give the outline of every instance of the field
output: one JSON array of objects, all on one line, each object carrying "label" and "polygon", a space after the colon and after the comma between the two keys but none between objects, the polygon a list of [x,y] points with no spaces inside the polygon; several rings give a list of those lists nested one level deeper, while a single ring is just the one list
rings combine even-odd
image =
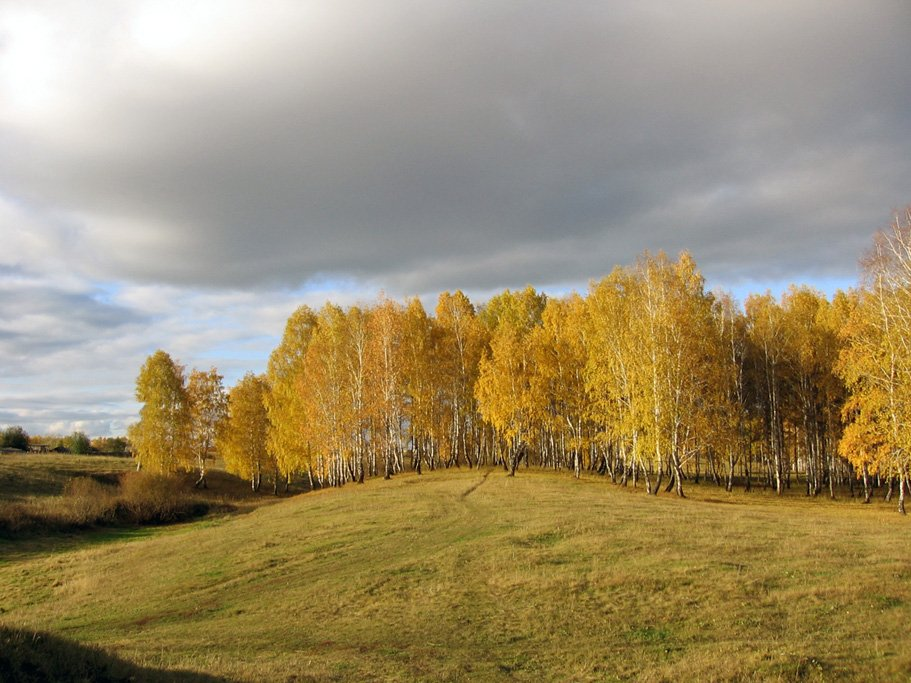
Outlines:
[{"label": "field", "polygon": [[68,481],[74,477],[85,476],[102,476],[134,470],[136,464],[131,458],[108,456],[77,456],[53,454],[0,454],[0,497],[5,501],[20,500],[30,496],[60,495]]},{"label": "field", "polygon": [[795,494],[781,501],[764,492],[728,494],[713,486],[690,487],[688,500],[618,488],[598,476],[575,481],[569,474],[522,471],[513,479],[498,470],[415,474],[311,493],[179,525],[0,542],[0,622],[6,642],[110,667],[109,679],[322,681],[409,680],[904,680],[911,676],[911,527],[890,505],[806,499]]}]

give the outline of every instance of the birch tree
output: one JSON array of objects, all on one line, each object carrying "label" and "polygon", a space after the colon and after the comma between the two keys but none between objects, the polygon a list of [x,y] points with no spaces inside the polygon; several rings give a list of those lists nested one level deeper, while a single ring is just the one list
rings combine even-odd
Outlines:
[{"label": "birch tree", "polygon": [[762,393],[757,396],[761,401],[762,418],[764,423],[764,447],[773,485],[778,495],[782,495],[787,465],[784,444],[783,375],[785,368],[788,333],[782,309],[769,292],[763,295],[750,295],[745,302],[748,332],[752,346],[756,351],[757,373]]},{"label": "birch tree", "polygon": [[651,493],[651,482],[644,462],[640,436],[643,428],[638,411],[640,405],[634,395],[634,356],[636,341],[631,331],[631,321],[637,293],[636,280],[629,270],[618,267],[608,276],[592,284],[586,301],[587,355],[584,375],[589,417],[596,426],[602,446],[613,454],[622,471],[621,483],[626,484],[628,476],[632,476],[635,485],[640,469],[645,476],[647,489]]},{"label": "birch tree", "polygon": [[[371,426],[370,446],[372,451],[379,450],[382,456],[384,478],[389,479],[394,473],[403,470],[403,422],[405,415],[405,378],[404,365],[406,361],[404,333],[404,314],[401,306],[384,297],[370,313],[367,328],[366,370],[367,393],[367,409]],[[371,474],[376,474],[376,467],[371,462]]]},{"label": "birch tree", "polygon": [[724,488],[729,492],[733,490],[736,465],[740,462],[745,473],[747,491],[750,485],[750,451],[748,417],[746,409],[747,394],[745,373],[747,360],[747,343],[746,320],[732,296],[727,293],[718,293],[715,297],[712,310],[719,344],[718,374],[712,383],[713,390],[712,397],[713,402],[710,432],[710,448],[725,456],[726,471]]},{"label": "birch tree", "polygon": [[140,410],[140,421],[130,426],[129,436],[138,469],[144,468],[154,473],[166,473],[192,470],[193,455],[190,445],[190,405],[185,383],[184,369],[163,350],[158,350],[146,359],[136,380],[136,399],[143,404]]},{"label": "birch tree", "polygon": [[857,305],[850,317],[844,333],[846,345],[839,362],[839,371],[851,393],[845,413],[849,421],[841,446],[842,452],[856,462],[875,468],[889,478],[897,478],[899,485],[899,512],[905,514],[905,500],[911,456],[911,208],[901,216],[897,216],[890,228],[877,234],[872,248],[864,260],[864,277]]},{"label": "birch tree", "polygon": [[533,361],[530,391],[532,411],[544,434],[543,449],[550,454],[550,462],[554,466],[567,464],[567,450],[570,455],[575,476],[580,477],[585,461],[585,448],[588,444],[586,429],[587,398],[585,392],[584,372],[587,353],[584,300],[575,294],[563,299],[548,299],[542,314],[542,324],[531,331],[528,341]]},{"label": "birch tree", "polygon": [[356,391],[351,387],[353,362],[349,356],[352,352],[349,331],[349,319],[344,310],[333,304],[327,304],[317,313],[317,324],[308,347],[304,363],[305,382],[302,387],[305,417],[305,439],[312,451],[311,458],[314,463],[314,471],[322,484],[323,479],[336,486],[356,477],[351,459],[354,455],[359,419],[352,399]]},{"label": "birch tree", "polygon": [[214,367],[206,371],[194,370],[190,373],[187,389],[190,417],[190,445],[195,457],[198,474],[196,487],[206,488],[206,462],[212,455],[218,431],[227,415],[227,396],[222,381],[222,377]]},{"label": "birch tree", "polygon": [[453,293],[445,292],[440,295],[436,309],[436,360],[439,373],[441,400],[439,407],[442,412],[444,436],[449,454],[447,464],[457,464],[462,457],[470,468],[480,457],[479,446],[480,430],[478,406],[474,390],[478,380],[480,359],[487,343],[485,329],[477,317],[475,309],[466,295],[458,290]]},{"label": "birch tree", "polygon": [[505,457],[502,462],[513,476],[522,457],[527,457],[534,424],[534,399],[531,386],[532,360],[527,341],[532,330],[540,324],[546,297],[528,287],[520,292],[506,291],[491,300],[484,311],[483,317],[492,330],[489,352],[482,357],[479,366],[479,377],[476,388],[476,396],[482,416],[491,424],[506,444],[508,463]]},{"label": "birch tree", "polygon": [[273,491],[277,494],[280,475],[276,460],[271,455],[267,447],[268,415],[265,404],[265,399],[269,389],[265,376],[248,373],[230,390],[228,404],[228,416],[219,436],[219,449],[224,459],[227,471],[250,481],[252,490],[259,491],[264,474],[273,480]]},{"label": "birch tree", "polygon": [[268,392],[264,401],[269,418],[268,425],[267,446],[276,459],[280,472],[287,482],[295,472],[307,472],[313,485],[312,474],[313,464],[310,460],[311,451],[308,441],[306,427],[306,410],[304,399],[306,378],[305,367],[305,358],[317,324],[317,317],[309,307],[301,306],[294,311],[287,321],[281,342],[270,355],[267,370]]}]

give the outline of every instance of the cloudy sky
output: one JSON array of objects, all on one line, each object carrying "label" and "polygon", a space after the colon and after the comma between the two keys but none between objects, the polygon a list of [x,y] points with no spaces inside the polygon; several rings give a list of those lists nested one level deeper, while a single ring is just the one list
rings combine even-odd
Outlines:
[{"label": "cloudy sky", "polygon": [[121,434],[136,415],[132,383],[146,355],[162,347],[189,367],[219,366],[230,384],[246,370],[262,371],[289,313],[301,303],[370,301],[382,290],[395,297],[418,295],[431,303],[440,290],[462,288],[479,301],[494,291],[529,283],[555,294],[578,288],[646,250],[691,250],[711,285],[744,293],[801,281],[830,291],[856,282],[858,258],[878,229],[911,200],[911,5],[905,0],[619,1],[387,0],[95,0],[91,1],[0,0],[0,425],[21,424],[31,433]]}]

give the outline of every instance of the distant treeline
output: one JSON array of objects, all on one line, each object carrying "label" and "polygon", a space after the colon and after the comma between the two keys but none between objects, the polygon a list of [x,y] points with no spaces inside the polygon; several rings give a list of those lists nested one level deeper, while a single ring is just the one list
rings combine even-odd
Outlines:
[{"label": "distant treeline", "polygon": [[867,501],[876,483],[896,491],[903,511],[911,442],[911,211],[878,235],[864,261],[864,276],[858,288],[829,298],[812,288],[794,285],[778,300],[767,293],[750,295],[742,306],[728,294],[707,292],[695,261],[684,251],[677,260],[645,253],[633,264],[592,283],[586,295],[551,298],[532,289],[505,291],[476,308],[461,291],[441,293],[433,317],[416,298],[402,303],[383,297],[371,306],[299,308],[288,320],[282,341],[271,355],[265,376],[246,375],[228,394],[216,369],[189,375],[162,350],[147,359],[137,380],[137,398],[143,405],[140,421],[130,429],[130,439],[141,466],[159,470],[198,467],[203,485],[207,455],[217,447],[231,470],[259,486],[264,476],[278,486],[297,473],[310,477],[314,485],[336,485],[413,468],[501,466],[514,473],[522,461],[533,466],[600,472],[618,483],[640,482],[653,494],[665,484],[683,496],[685,481],[709,478],[730,490],[736,483],[784,488],[799,485],[810,496],[861,480]]},{"label": "distant treeline", "polygon": [[125,454],[129,452],[129,441],[124,437],[101,437],[91,438],[81,431],[75,431],[68,436],[50,435],[29,435],[24,428],[18,425],[11,425],[0,431],[0,448],[26,451],[31,450],[61,451],[76,454]]}]

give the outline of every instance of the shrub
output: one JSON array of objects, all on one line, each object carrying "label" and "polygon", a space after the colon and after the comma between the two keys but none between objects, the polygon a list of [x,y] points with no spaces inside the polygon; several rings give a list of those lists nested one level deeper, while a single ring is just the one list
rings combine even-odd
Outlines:
[{"label": "shrub", "polygon": [[122,476],[118,515],[124,521],[140,524],[163,524],[179,521],[205,513],[208,509],[208,505],[190,496],[182,490],[183,482],[178,477],[144,472],[132,472]]},{"label": "shrub", "polygon": [[0,505],[0,535],[10,535],[25,531],[31,530],[34,526],[33,521],[34,521],[27,504],[15,502],[8,502]]},{"label": "shrub", "polygon": [[0,436],[0,447],[5,448],[12,448],[22,450],[28,450],[29,444],[29,437],[26,431],[20,426],[10,426],[5,428]]},{"label": "shrub", "polygon": [[90,440],[84,432],[76,431],[71,436],[64,438],[64,445],[72,454],[85,455],[91,453],[92,449]]},{"label": "shrub", "polygon": [[113,522],[115,518],[114,513],[114,503],[117,493],[116,488],[102,484],[93,478],[85,477],[79,477],[70,480],[66,485],[62,496],[53,503],[61,508],[61,522],[64,526],[68,524],[82,527]]}]

